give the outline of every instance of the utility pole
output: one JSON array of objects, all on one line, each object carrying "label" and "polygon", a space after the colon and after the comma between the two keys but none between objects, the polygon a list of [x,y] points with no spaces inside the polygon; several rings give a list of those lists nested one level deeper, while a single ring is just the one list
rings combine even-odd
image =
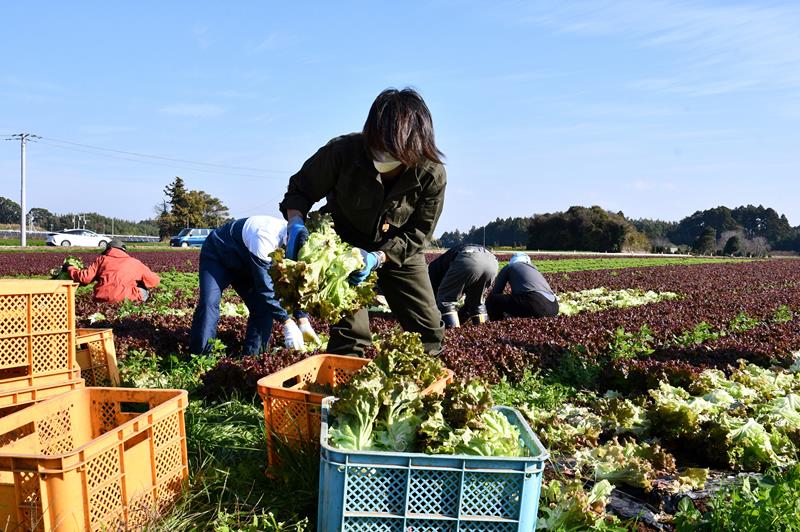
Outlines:
[{"label": "utility pole", "polygon": [[26,145],[28,141],[37,139],[42,137],[28,133],[21,133],[12,135],[5,140],[19,140],[21,147],[21,161],[20,165],[21,173],[21,185],[20,192],[21,198],[20,205],[21,209],[20,226],[20,245],[25,247],[27,242],[26,233],[27,232],[26,221]]}]

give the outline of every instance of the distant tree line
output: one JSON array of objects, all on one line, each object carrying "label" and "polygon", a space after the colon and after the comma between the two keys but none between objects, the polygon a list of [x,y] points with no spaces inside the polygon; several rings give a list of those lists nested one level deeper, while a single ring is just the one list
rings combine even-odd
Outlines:
[{"label": "distant tree line", "polygon": [[463,242],[480,243],[495,247],[525,247],[529,249],[603,251],[611,252],[652,250],[658,252],[690,251],[706,254],[747,255],[756,256],[766,254],[771,250],[800,252],[800,226],[792,227],[784,215],[779,215],[774,209],[761,206],[746,205],[733,209],[723,206],[696,212],[677,222],[649,219],[627,219],[622,212],[614,213],[597,206],[587,207],[573,206],[566,211],[495,220],[483,226],[473,227],[467,232],[456,231],[443,233],[438,242],[442,247],[451,247]]},{"label": "distant tree line", "polygon": [[[162,239],[175,234],[186,227],[215,228],[230,220],[228,208],[217,198],[203,191],[187,189],[182,177],[176,177],[164,190],[166,199],[157,205],[155,219],[134,222],[106,216],[97,213],[63,214],[55,214],[43,208],[33,208],[28,211],[29,230],[57,231],[79,227],[102,233],[108,233],[132,235],[159,235]],[[7,198],[0,197],[0,224],[19,224],[21,209],[19,204]]]},{"label": "distant tree line", "polygon": [[[44,208],[34,207],[28,211],[28,229],[34,231],[58,231],[77,227],[81,227],[101,233],[111,233],[113,228],[114,234],[127,235],[158,235],[158,226],[155,220],[144,220],[137,222],[109,217],[95,212],[56,214]],[[21,208],[19,204],[5,197],[0,197],[0,223],[18,225],[20,221]]]}]

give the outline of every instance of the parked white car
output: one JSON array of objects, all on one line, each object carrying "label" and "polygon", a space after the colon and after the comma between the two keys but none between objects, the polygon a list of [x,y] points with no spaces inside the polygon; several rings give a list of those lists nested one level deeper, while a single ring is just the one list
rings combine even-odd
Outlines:
[{"label": "parked white car", "polygon": [[107,244],[111,241],[111,237],[88,230],[84,229],[71,229],[53,233],[49,233],[46,242],[47,245],[58,246],[72,246],[95,247],[100,247],[105,248]]}]

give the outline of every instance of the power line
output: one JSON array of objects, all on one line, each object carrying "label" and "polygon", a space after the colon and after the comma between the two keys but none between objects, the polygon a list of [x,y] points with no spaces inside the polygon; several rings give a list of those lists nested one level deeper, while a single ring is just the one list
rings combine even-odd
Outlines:
[{"label": "power line", "polygon": [[140,157],[184,163],[195,165],[214,167],[235,170],[251,171],[263,173],[273,173],[286,175],[292,172],[277,170],[269,170],[258,168],[228,165],[213,163],[194,161],[185,159],[175,158],[116,149],[96,146],[69,141],[56,139],[48,137],[42,137],[50,141],[98,150],[111,152]]},{"label": "power line", "polygon": [[247,214],[252,213],[256,211],[261,211],[265,207],[269,205],[277,205],[279,199],[283,195],[279,193],[280,194],[272,195],[269,199],[269,201],[259,204],[249,208],[237,211],[238,214]]},{"label": "power line", "polygon": [[46,145],[64,150],[79,152],[112,159],[123,160],[133,162],[182,170],[186,170],[213,174],[262,179],[281,180],[285,180],[286,176],[274,176],[228,172],[220,170],[216,170],[175,165],[163,162],[142,160],[108,153],[98,153],[93,151],[56,144],[51,139],[47,140],[43,139],[38,142]]}]

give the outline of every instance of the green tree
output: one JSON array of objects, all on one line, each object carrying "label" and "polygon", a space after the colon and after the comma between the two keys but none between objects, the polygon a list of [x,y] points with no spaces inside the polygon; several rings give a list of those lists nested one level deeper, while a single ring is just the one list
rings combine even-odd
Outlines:
[{"label": "green tree", "polygon": [[14,201],[4,197],[0,197],[0,223],[9,224],[16,224],[20,223],[21,213],[21,207]]},{"label": "green tree", "polygon": [[716,230],[712,227],[705,227],[694,243],[694,248],[697,252],[705,254],[706,253],[713,253],[716,246]]},{"label": "green tree", "polygon": [[[640,247],[646,238],[644,235],[638,236],[634,227],[620,214],[607,211],[598,206],[589,207],[573,206],[565,212],[551,213],[535,216],[528,226],[528,249],[598,251],[619,252],[626,246],[626,236],[630,245]],[[649,250],[649,242],[645,247]]]},{"label": "green tree", "polygon": [[637,251],[644,252],[648,252],[651,250],[652,246],[650,239],[644,234],[635,229],[632,228],[627,230],[624,237],[621,249],[622,251],[631,252]]},{"label": "green tree", "polygon": [[186,198],[188,213],[187,218],[191,222],[186,225],[194,226],[214,228],[226,222],[229,218],[229,213],[228,208],[224,206],[220,200],[203,191],[196,191],[192,190],[187,193]]},{"label": "green tree", "polygon": [[161,238],[176,234],[184,227],[216,227],[224,223],[229,217],[228,210],[220,200],[203,191],[187,190],[184,181],[181,177],[176,176],[173,182],[166,186],[164,190],[167,200],[157,207],[158,211],[158,216],[156,221]]},{"label": "green tree", "polygon": [[741,243],[739,238],[737,235],[733,235],[727,240],[723,249],[723,254],[727,256],[741,255]]},{"label": "green tree", "polygon": [[464,234],[460,230],[456,229],[455,231],[451,232],[444,232],[438,240],[440,245],[445,248],[451,248],[456,246],[462,243],[464,238]]},{"label": "green tree", "polygon": [[33,208],[29,210],[29,219],[31,222],[31,227],[48,231],[51,230],[59,230],[63,228],[57,226],[58,219],[59,217],[48,210],[43,208]]},{"label": "green tree", "polygon": [[667,235],[676,229],[679,223],[653,219],[639,218],[641,219],[633,219],[629,220],[637,230],[645,235],[652,241],[659,239],[668,239]]},{"label": "green tree", "polygon": [[673,242],[677,244],[694,245],[702,234],[707,228],[712,228],[721,233],[729,230],[734,231],[742,229],[741,225],[733,218],[731,209],[722,206],[702,211],[697,211],[691,215],[682,219],[674,230],[668,233],[668,238]]},{"label": "green tree", "polygon": [[792,235],[792,228],[784,215],[779,215],[774,209],[761,206],[748,205],[735,208],[731,212],[733,218],[743,227],[745,236],[751,239],[758,237],[765,237],[770,244],[772,244]]}]

